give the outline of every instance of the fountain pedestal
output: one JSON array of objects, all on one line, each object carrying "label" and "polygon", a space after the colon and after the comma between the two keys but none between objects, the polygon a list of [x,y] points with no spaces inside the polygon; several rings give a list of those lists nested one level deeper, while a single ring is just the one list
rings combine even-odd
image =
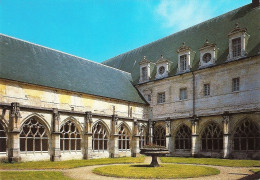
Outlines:
[{"label": "fountain pedestal", "polygon": [[157,160],[157,157],[161,157],[165,156],[171,152],[167,151],[169,150],[165,148],[142,148],[140,152],[140,154],[143,154],[147,156],[152,156],[152,162],[150,164],[151,167],[160,167],[160,166]]}]

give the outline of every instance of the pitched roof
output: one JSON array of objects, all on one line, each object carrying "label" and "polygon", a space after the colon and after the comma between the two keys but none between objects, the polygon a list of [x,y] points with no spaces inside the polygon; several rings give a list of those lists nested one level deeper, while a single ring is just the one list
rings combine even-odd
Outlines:
[{"label": "pitched roof", "polygon": [[[248,56],[258,55],[260,47],[259,25],[260,19],[260,7],[253,8],[251,4],[247,5],[239,8],[217,17],[191,27],[166,37],[143,46],[133,50],[104,61],[103,64],[129,72],[132,74],[134,84],[137,84],[139,79],[139,63],[145,55],[151,62],[155,63],[160,57],[162,55],[171,62],[173,62],[170,68],[169,76],[173,76],[176,75],[177,69],[177,60],[178,56],[177,51],[182,44],[184,42],[191,50],[196,52],[195,55],[191,71],[197,70],[199,66],[200,53],[199,50],[205,44],[205,40],[208,39],[209,43],[215,44],[218,49],[216,63],[216,65],[222,64],[226,61],[228,54],[228,35],[234,28],[237,22],[241,28],[246,28],[247,32],[250,36],[246,49]],[[155,76],[155,72],[151,72],[153,81]],[[152,70],[156,71],[156,69]]]},{"label": "pitched roof", "polygon": [[59,51],[44,47],[1,34],[0,35],[0,78],[18,81],[38,85],[61,89],[82,93],[100,96],[122,100],[140,103],[145,103],[135,88],[132,84],[131,74],[102,64],[93,62],[82,58],[67,54]]}]

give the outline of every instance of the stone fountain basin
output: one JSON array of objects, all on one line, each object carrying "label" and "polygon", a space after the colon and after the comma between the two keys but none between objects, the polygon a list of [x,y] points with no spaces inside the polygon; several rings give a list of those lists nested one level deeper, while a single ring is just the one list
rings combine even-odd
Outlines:
[{"label": "stone fountain basin", "polygon": [[140,150],[140,154],[143,154],[148,156],[152,156],[152,161],[150,165],[152,167],[160,167],[159,162],[158,164],[157,157],[167,156],[166,155],[171,153],[167,150],[169,149],[163,148],[143,148],[141,149]]}]

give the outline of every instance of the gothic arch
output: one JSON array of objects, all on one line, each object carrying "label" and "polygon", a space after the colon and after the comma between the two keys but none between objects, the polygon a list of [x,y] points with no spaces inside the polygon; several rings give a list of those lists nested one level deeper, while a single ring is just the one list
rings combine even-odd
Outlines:
[{"label": "gothic arch", "polygon": [[78,122],[78,120],[71,116],[62,121],[62,122],[60,126],[60,147],[61,151],[65,152],[66,151],[70,151],[68,152],[74,151],[76,152],[81,150],[82,139],[83,135],[83,131],[81,126]]},{"label": "gothic arch", "polygon": [[127,123],[123,122],[121,122],[118,126],[117,130],[118,130],[119,133],[120,128],[122,125],[126,127],[130,134],[131,136],[132,134],[132,132],[130,127]]},{"label": "gothic arch", "polygon": [[109,144],[108,146],[109,140],[109,130],[106,124],[103,120],[99,120],[95,122],[92,127],[92,150],[100,152],[100,151],[103,152],[109,149]]},{"label": "gothic arch", "polygon": [[118,149],[121,151],[129,151],[131,147],[130,146],[131,138],[131,134],[130,127],[126,124],[128,123],[122,122],[118,127]]},{"label": "gothic arch", "polygon": [[107,131],[109,136],[110,136],[110,129],[106,122],[104,120],[100,119],[99,119],[93,123],[92,127],[96,125],[98,123],[100,123],[104,126]]},{"label": "gothic arch", "polygon": [[201,147],[202,151],[221,151],[223,148],[223,126],[221,126],[218,122],[210,120],[212,121],[207,122],[200,131],[200,133]]},{"label": "gothic arch", "polygon": [[153,131],[153,144],[155,144],[159,146],[166,146],[166,129],[165,125],[161,124],[155,124]]},{"label": "gothic arch", "polygon": [[244,118],[244,119],[238,121],[235,125],[232,133],[233,145],[233,149],[236,151],[255,151],[260,150],[260,128],[258,123],[248,118]]},{"label": "gothic arch", "polygon": [[139,148],[143,148],[144,146],[148,144],[149,140],[148,135],[148,130],[147,126],[143,123],[141,124],[140,125],[138,129],[140,130],[138,130],[139,132]]},{"label": "gothic arch", "polygon": [[0,120],[0,152],[6,152],[7,148],[7,136],[8,138],[7,134],[8,130],[7,132],[7,127],[5,123]]},{"label": "gothic arch", "polygon": [[191,128],[186,125],[188,124],[182,123],[181,123],[176,130],[174,134],[175,149],[182,150],[191,150],[191,139],[192,133]]},{"label": "gothic arch", "polygon": [[48,125],[47,121],[41,116],[35,113],[30,115],[23,120],[20,127],[20,148],[21,152],[34,152],[32,153],[39,152],[45,152],[49,151],[50,143],[49,141],[50,137],[50,128]]}]

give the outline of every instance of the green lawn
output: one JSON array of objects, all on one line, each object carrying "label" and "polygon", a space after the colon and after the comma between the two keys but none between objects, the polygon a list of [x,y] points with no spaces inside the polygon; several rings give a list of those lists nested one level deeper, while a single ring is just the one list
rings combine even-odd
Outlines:
[{"label": "green lawn", "polygon": [[251,169],[250,171],[254,172],[255,173],[260,172],[260,169]]},{"label": "green lawn", "polygon": [[163,163],[174,163],[193,164],[197,164],[212,165],[221,166],[238,167],[260,167],[260,161],[258,160],[235,160],[225,159],[207,158],[192,158],[174,157],[162,157],[160,158]]},{"label": "green lawn", "polygon": [[134,157],[136,158],[131,157],[111,158],[96,159],[86,160],[77,160],[61,161],[57,162],[45,161],[26,162],[16,163],[0,163],[0,169],[64,169],[80,167],[85,166],[99,165],[106,164],[117,164],[136,163],[140,163],[144,162],[144,158],[145,157],[142,156],[138,157]]},{"label": "green lawn", "polygon": [[49,179],[58,180],[71,180],[71,179],[63,175],[62,172],[50,171],[19,171],[21,172],[13,171],[0,171],[0,179],[3,180],[51,180]]},{"label": "green lawn", "polygon": [[220,173],[218,169],[208,167],[200,166],[187,165],[173,164],[165,164],[160,167],[148,167],[148,165],[113,165],[100,167],[93,170],[94,173],[101,175],[113,177],[137,178],[148,179],[154,179],[175,178],[183,178],[198,177],[211,175],[215,175]]}]

